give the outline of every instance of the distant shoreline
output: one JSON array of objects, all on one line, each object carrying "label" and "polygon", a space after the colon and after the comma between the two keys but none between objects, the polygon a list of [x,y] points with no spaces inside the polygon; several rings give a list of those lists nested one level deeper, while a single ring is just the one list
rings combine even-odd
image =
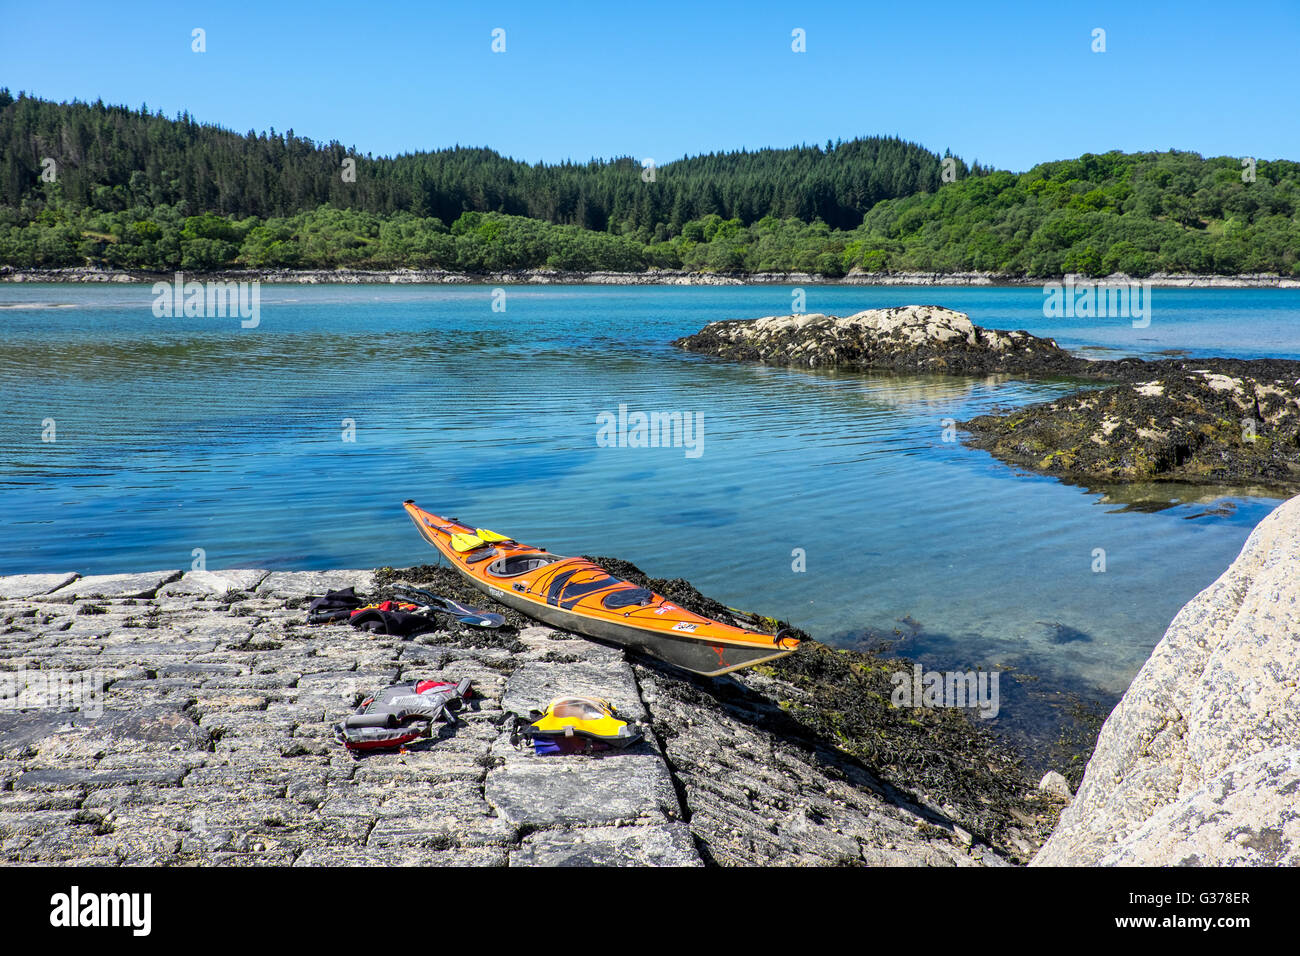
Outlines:
[{"label": "distant shoreline", "polygon": [[[1038,286],[1069,277],[1038,277],[980,272],[935,273],[917,272],[891,273],[857,273],[835,278],[806,273],[715,274],[674,270],[651,270],[644,272],[580,272],[545,269],[522,269],[485,273],[470,273],[441,270],[255,269],[184,273],[186,279],[200,281],[256,281],[267,284],[328,284],[569,285],[573,284],[598,285],[735,286],[758,285],[921,286]],[[148,284],[173,281],[175,273],[84,268],[22,269],[0,266],[0,283],[93,283]],[[1286,277],[1273,274],[1215,275],[1157,273],[1140,280],[1118,275],[1100,279],[1075,278],[1080,281],[1139,281],[1166,288],[1300,288],[1300,277]]]}]

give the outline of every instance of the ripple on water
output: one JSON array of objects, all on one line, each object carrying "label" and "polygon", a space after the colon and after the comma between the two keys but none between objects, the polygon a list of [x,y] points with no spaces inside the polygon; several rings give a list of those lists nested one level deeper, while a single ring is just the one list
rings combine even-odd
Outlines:
[{"label": "ripple on water", "polygon": [[[780,313],[788,308],[790,288],[511,289],[507,316],[492,312],[486,287],[264,287],[261,325],[246,331],[236,321],[155,319],[147,288],[0,287],[0,396],[0,511],[4,518],[0,573],[77,568],[88,573],[189,565],[193,548],[204,547],[210,567],[349,567],[422,563],[432,557],[398,506],[405,497],[562,552],[618,554],[656,575],[684,577],[726,603],[786,617],[819,637],[848,643],[870,634],[944,667],[1007,666],[1114,695],[1123,689],[1179,607],[1223,570],[1273,501],[1254,489],[1082,488],[1018,471],[950,440],[953,421],[1068,393],[1077,385],[998,378],[939,378],[766,368],[683,354],[666,344],[709,320]],[[1047,321],[1035,289],[863,289],[820,287],[809,291],[809,308],[842,314],[912,299],[969,311],[979,324],[1033,331],[1114,355],[1180,349],[1199,354],[1300,356],[1300,293],[1176,290],[1157,295],[1158,318],[1140,336],[1122,324]],[[596,445],[597,415],[627,409],[695,413],[703,423],[703,455],[690,459],[683,448],[601,448]],[[56,422],[57,441],[40,441],[46,419]],[[1099,548],[1107,569],[1093,571]]]}]

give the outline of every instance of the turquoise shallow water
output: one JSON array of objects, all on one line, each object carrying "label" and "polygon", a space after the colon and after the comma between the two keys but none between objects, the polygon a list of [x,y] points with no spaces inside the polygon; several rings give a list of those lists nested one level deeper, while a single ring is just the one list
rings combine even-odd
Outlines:
[{"label": "turquoise shallow water", "polygon": [[[0,293],[0,573],[74,569],[92,573],[190,566],[193,548],[204,548],[208,567],[326,568],[417,564],[432,559],[399,507],[405,497],[561,552],[624,556],[655,575],[683,577],[729,603],[787,617],[820,638],[848,645],[870,635],[907,638],[901,648],[949,667],[1004,664],[1119,694],[1182,604],[1221,573],[1275,501],[1242,493],[1221,497],[1171,489],[1189,499],[1159,511],[1126,506],[1126,493],[1084,489],[1020,472],[944,438],[942,420],[1060,395],[1072,387],[1063,383],[828,374],[734,364],[681,353],[668,343],[712,320],[789,312],[790,288],[508,287],[505,313],[493,312],[487,287],[263,286],[260,327],[242,330],[235,319],[158,319],[148,287],[3,285]],[[1151,326],[1135,330],[1126,319],[1046,320],[1039,289],[811,287],[807,309],[839,313],[916,301],[969,311],[975,323],[1054,336],[1067,347],[1150,355],[1174,348],[1200,354],[1300,357],[1300,291],[1156,290]],[[597,415],[637,410],[699,414],[703,423],[702,455],[689,458],[684,448],[599,447]],[[44,419],[55,421],[56,442],[40,441]],[[1092,571],[1097,548],[1106,551],[1106,573]],[[803,549],[807,571],[792,570],[794,549]],[[355,442],[343,441],[344,419],[355,421]]]}]

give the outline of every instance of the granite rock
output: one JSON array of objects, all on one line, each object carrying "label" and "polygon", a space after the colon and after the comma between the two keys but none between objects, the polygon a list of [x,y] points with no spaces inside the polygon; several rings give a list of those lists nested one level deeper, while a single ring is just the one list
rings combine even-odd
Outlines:
[{"label": "granite rock", "polygon": [[1036,865],[1091,865],[1100,863],[1217,865],[1243,862],[1300,863],[1300,835],[1296,819],[1296,756],[1300,743],[1300,497],[1280,505],[1254,529],[1233,565],[1180,611],[1102,729],[1076,798],[1062,814],[1057,828],[1032,862]]}]

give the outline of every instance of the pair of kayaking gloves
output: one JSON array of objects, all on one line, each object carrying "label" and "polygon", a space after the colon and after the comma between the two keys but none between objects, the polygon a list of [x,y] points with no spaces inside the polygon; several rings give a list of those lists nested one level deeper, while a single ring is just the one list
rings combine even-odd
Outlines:
[{"label": "pair of kayaking gloves", "polygon": [[355,627],[392,636],[411,637],[443,627],[448,617],[470,626],[495,629],[506,623],[501,615],[482,611],[420,589],[397,586],[410,595],[410,600],[387,601],[375,604],[365,604],[352,587],[330,592],[313,600],[309,606],[308,624],[320,624],[346,621]]}]

